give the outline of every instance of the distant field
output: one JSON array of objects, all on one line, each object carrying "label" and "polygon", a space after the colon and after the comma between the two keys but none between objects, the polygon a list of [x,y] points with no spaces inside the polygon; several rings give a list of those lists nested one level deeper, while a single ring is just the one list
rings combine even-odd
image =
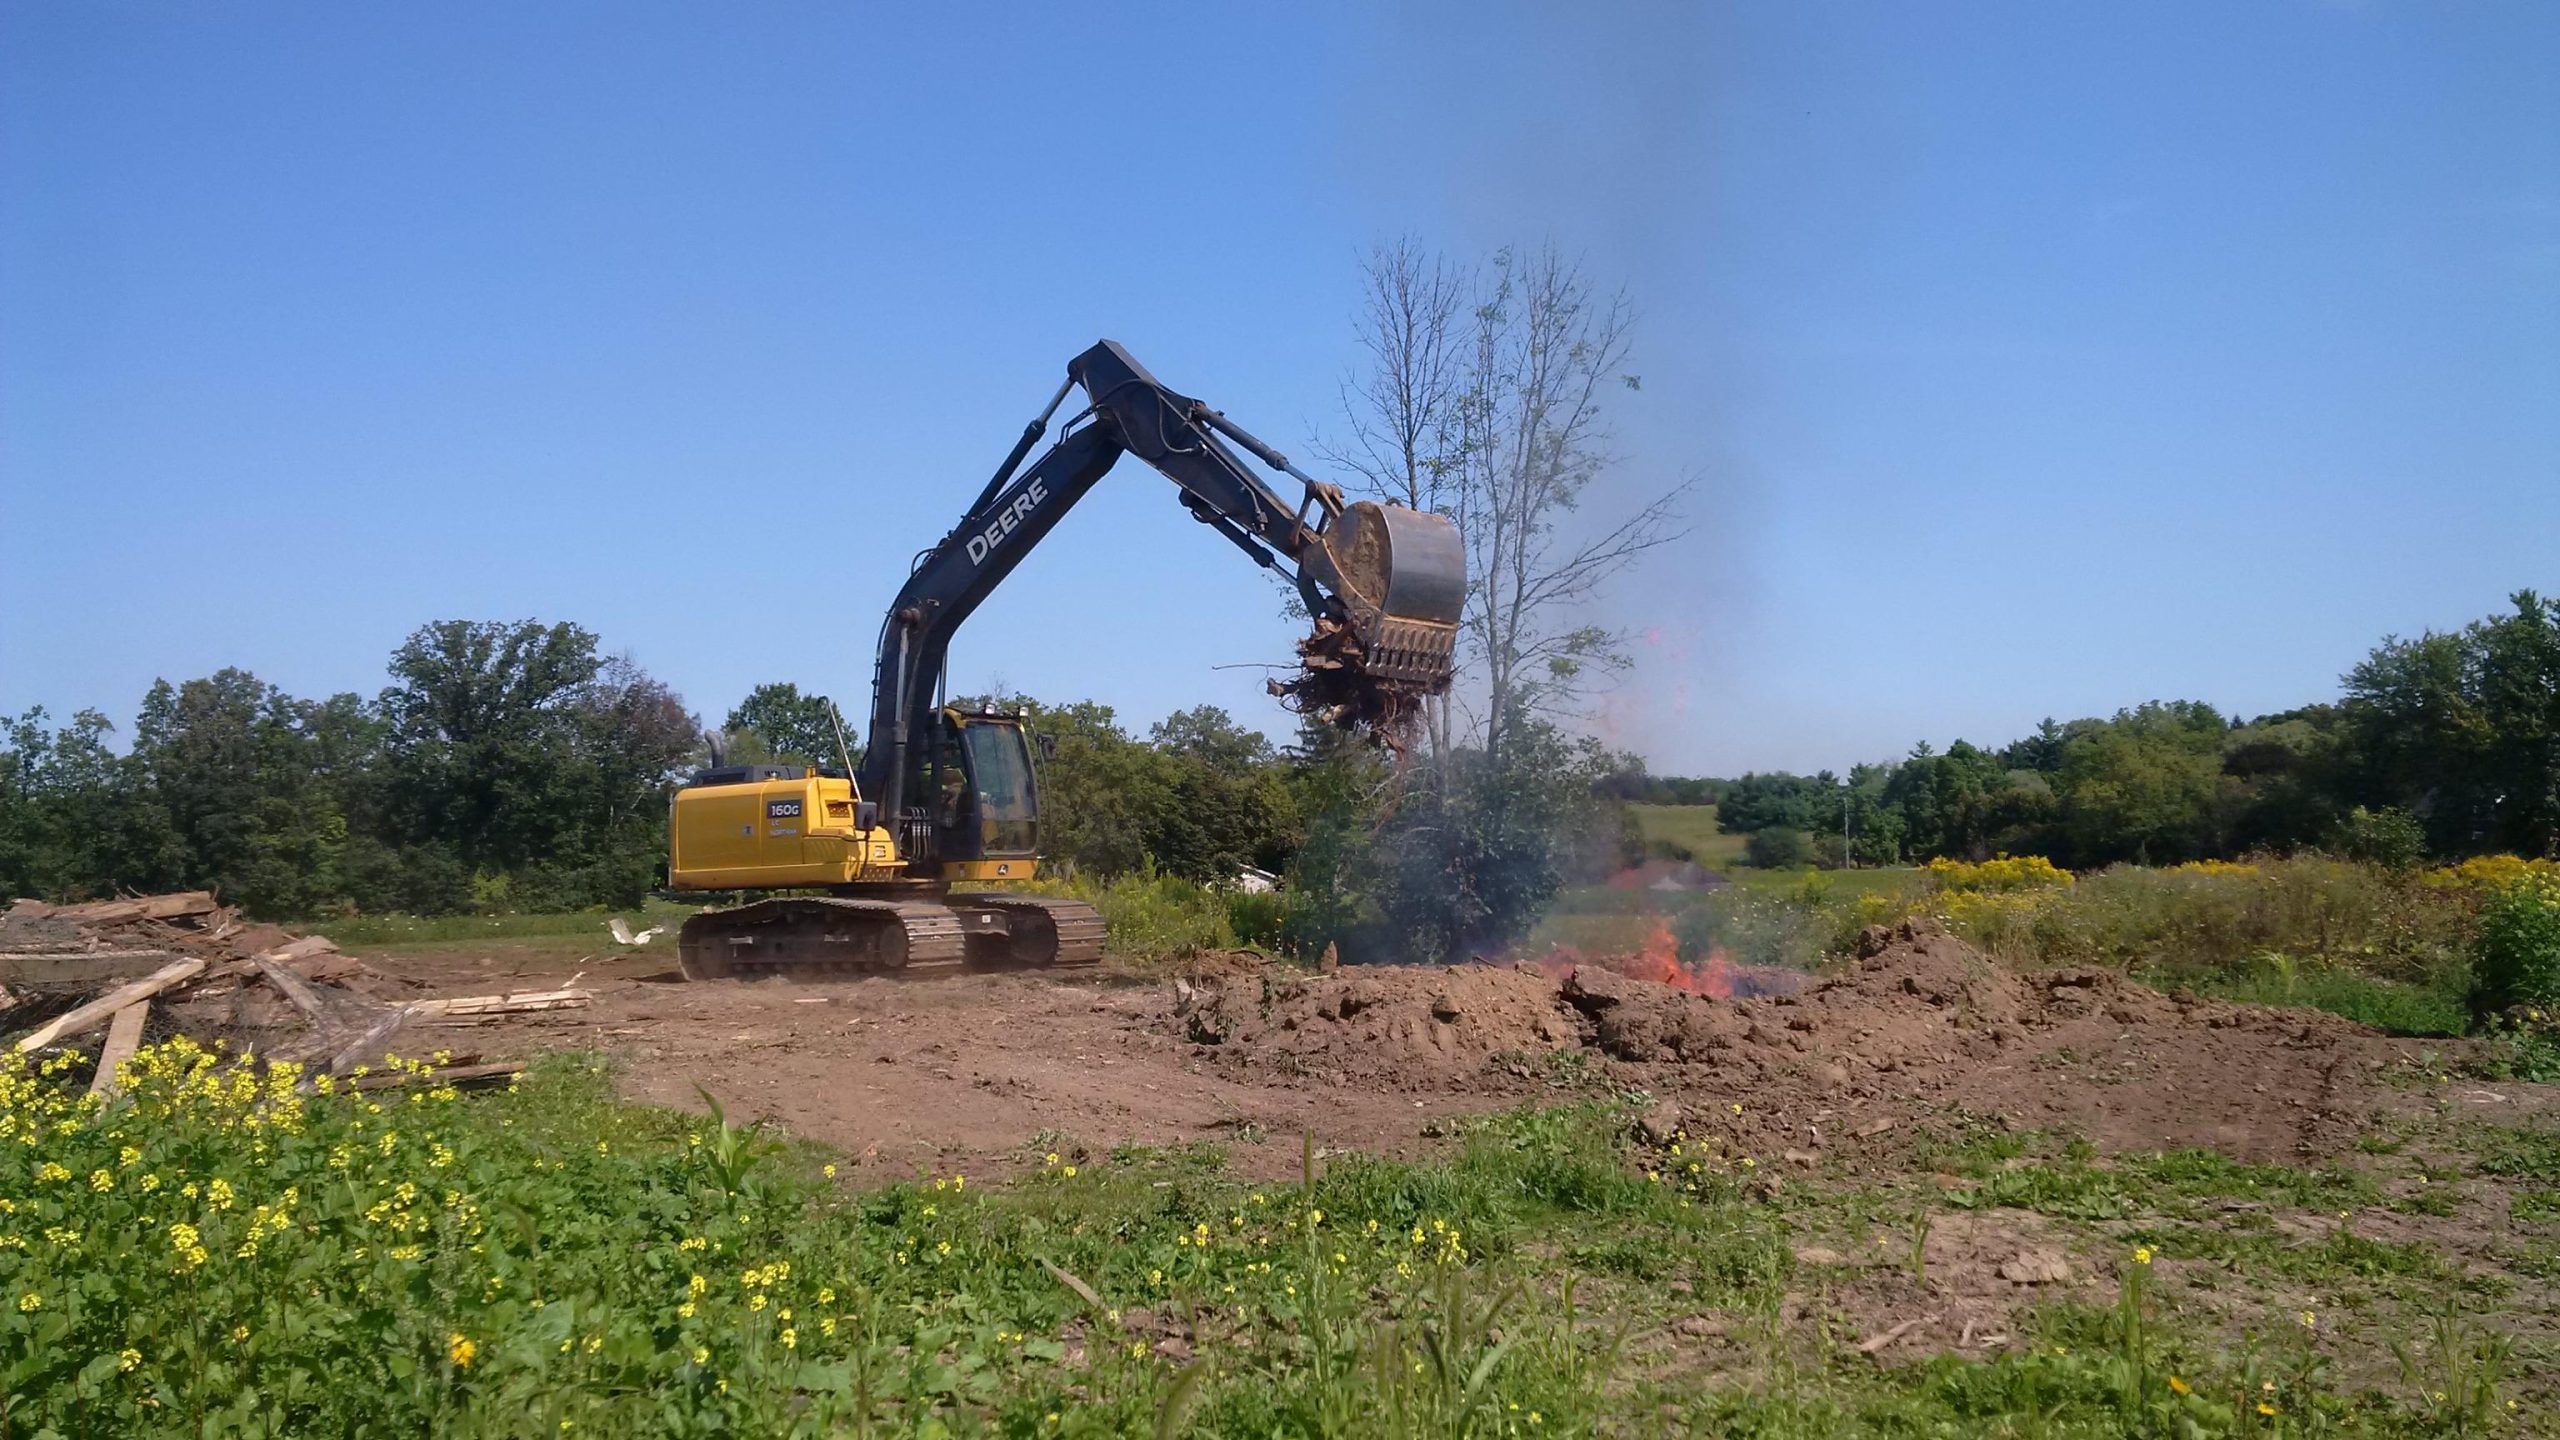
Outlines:
[{"label": "distant field", "polygon": [[358,950],[467,947],[504,943],[557,942],[572,949],[584,944],[611,949],[607,925],[612,915],[618,913],[637,930],[656,924],[674,928],[697,909],[653,899],[634,910],[615,912],[602,910],[508,914],[504,915],[422,917],[396,914],[323,921],[299,927],[326,936],[343,946]]},{"label": "distant field", "polygon": [[1717,808],[1712,805],[1662,805],[1638,804],[1630,806],[1648,847],[1674,850],[1709,868],[1718,869],[1740,864],[1745,844],[1744,836],[1723,834],[1716,829]]},{"label": "distant field", "polygon": [[[1823,896],[1836,898],[1872,893],[1895,893],[1918,884],[1921,871],[1915,867],[1882,867],[1851,870],[1829,870],[1812,872],[1815,878],[1810,882]],[[1805,869],[1771,871],[1742,867],[1730,875],[1737,884],[1759,891],[1794,891],[1807,884]]]}]

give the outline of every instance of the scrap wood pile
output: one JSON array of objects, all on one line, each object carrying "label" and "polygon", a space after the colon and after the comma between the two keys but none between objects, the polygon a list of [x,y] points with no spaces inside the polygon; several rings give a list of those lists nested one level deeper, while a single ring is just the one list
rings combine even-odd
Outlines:
[{"label": "scrap wood pile", "polygon": [[[575,988],[505,995],[410,999],[405,986],[344,954],[326,937],[299,935],[275,925],[246,921],[207,892],[196,891],[64,905],[20,899],[0,913],[0,1036],[23,1030],[10,1045],[18,1053],[97,1047],[92,1091],[112,1092],[117,1067],[145,1042],[178,1035],[341,1076],[395,1052],[455,1048],[417,1032],[522,1012],[584,1007],[590,995]],[[466,1055],[436,1073],[456,1084],[497,1079],[521,1070],[520,1062],[480,1063]]]}]

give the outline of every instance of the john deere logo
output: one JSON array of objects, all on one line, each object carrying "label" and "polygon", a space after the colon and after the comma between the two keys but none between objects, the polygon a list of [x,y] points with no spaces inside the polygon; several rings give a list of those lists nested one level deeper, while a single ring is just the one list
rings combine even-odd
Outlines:
[{"label": "john deere logo", "polygon": [[969,537],[965,548],[973,565],[981,564],[996,547],[1008,539],[1023,519],[1046,499],[1045,481],[1034,480],[1025,485],[1021,493],[1012,498],[980,532]]}]

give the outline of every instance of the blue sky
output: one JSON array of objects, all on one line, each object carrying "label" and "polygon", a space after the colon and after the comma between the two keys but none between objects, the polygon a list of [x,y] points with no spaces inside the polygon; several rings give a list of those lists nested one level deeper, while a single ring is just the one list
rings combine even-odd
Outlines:
[{"label": "blue sky", "polygon": [[[1590,722],[1672,773],[1839,764],[2164,697],[2260,712],[2319,697],[2382,634],[2456,625],[2560,574],[2560,6],[2528,4],[1525,6],[1281,6],[67,5],[0,2],[0,709],[98,707],[124,722],[148,683],[238,663],[298,693],[377,689],[390,648],[432,617],[576,619],[717,715],[756,681],[789,678],[860,708],[878,616],[911,551],[941,535],[1077,350],[1103,334],[1293,453],[1334,422],[1363,247],[1404,232],[1464,255],[1552,240],[1636,302],[1642,391],[1617,405],[1620,464],[1594,508],[1696,474],[1690,535],[1620,583],[1597,617],[1637,634],[1636,665]],[[954,682],[1106,700],[1140,723],[1204,699],[1283,734],[1250,663],[1285,659],[1294,633],[1265,584],[1134,462],[1093,495],[962,634]]]}]

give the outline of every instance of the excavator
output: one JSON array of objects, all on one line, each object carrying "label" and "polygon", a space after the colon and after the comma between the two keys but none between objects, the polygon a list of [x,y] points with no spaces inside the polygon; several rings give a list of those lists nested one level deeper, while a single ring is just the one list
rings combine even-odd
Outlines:
[{"label": "excavator", "polygon": [[[1065,379],[950,532],[916,558],[879,631],[867,743],[858,768],[839,737],[840,767],[715,764],[694,774],[672,797],[669,888],[680,891],[785,892],[697,913],[679,931],[680,970],[693,981],[765,975],[808,978],[933,969],[1081,966],[1101,959],[1104,922],[1089,904],[980,886],[1025,882],[1038,874],[1040,817],[1033,742],[1024,715],[942,703],[946,651],[957,629],[1126,453],[1170,478],[1189,512],[1260,565],[1287,577],[1312,620],[1293,677],[1269,685],[1284,705],[1394,746],[1424,698],[1448,690],[1465,584],[1463,548],[1453,523],[1439,514],[1344,497],[1207,405],[1168,389],[1116,343],[1105,339],[1072,359]],[[1039,460],[1022,468],[1068,395],[1080,388],[1086,401]],[[1301,486],[1300,501],[1289,504],[1237,456],[1240,449]]]}]

